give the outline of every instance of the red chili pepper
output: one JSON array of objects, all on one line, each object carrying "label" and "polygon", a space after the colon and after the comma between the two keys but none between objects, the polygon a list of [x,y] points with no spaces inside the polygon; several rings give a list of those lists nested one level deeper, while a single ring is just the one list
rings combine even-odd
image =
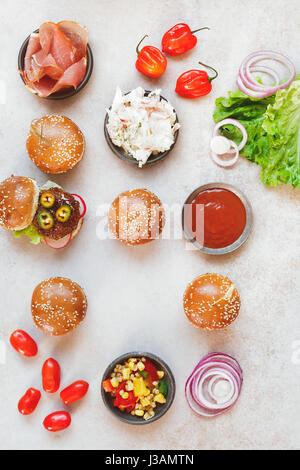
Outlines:
[{"label": "red chili pepper", "polygon": [[157,78],[161,76],[165,72],[167,65],[167,60],[166,58],[159,49],[153,46],[145,46],[139,52],[139,47],[142,42],[147,36],[146,34],[136,47],[136,51],[138,55],[136,63],[136,69],[143,74],[149,77],[153,78]]},{"label": "red chili pepper", "polygon": [[32,357],[36,355],[38,351],[38,348],[36,343],[25,331],[21,330],[16,330],[11,334],[10,338],[10,342],[13,348],[19,353],[27,357]]},{"label": "red chili pepper", "polygon": [[165,33],[162,39],[162,51],[170,55],[175,56],[180,55],[195,47],[197,41],[197,37],[193,34],[199,31],[206,29],[210,29],[209,27],[205,27],[201,28],[191,31],[190,27],[187,24],[181,23],[174,26]]},{"label": "red chili pepper", "polygon": [[104,381],[103,381],[102,385],[106,393],[107,392],[113,392],[114,388],[111,383],[111,381],[112,380],[108,379]]},{"label": "red chili pepper", "polygon": [[62,411],[58,412],[55,412],[49,415],[44,419],[43,424],[46,430],[53,432],[55,432],[63,430],[67,428],[71,423],[71,417],[69,413],[67,412]]},{"label": "red chili pepper", "polygon": [[42,369],[42,372],[43,388],[45,392],[50,393],[54,393],[59,389],[60,383],[60,367],[58,363],[55,359],[51,358],[50,358],[45,361],[45,362]]},{"label": "red chili pepper", "polygon": [[73,383],[72,384],[61,391],[60,396],[61,399],[65,405],[69,405],[84,397],[88,391],[89,385],[86,381],[80,380]]},{"label": "red chili pepper", "polygon": [[212,89],[212,85],[211,82],[218,76],[218,72],[215,69],[200,62],[198,63],[206,67],[215,72],[215,76],[209,77],[206,71],[200,70],[191,70],[183,73],[178,79],[176,85],[175,91],[183,97],[188,98],[197,98],[209,94]]},{"label": "red chili pepper", "polygon": [[18,408],[19,412],[23,415],[28,415],[32,413],[33,413],[37,406],[41,397],[41,392],[38,390],[33,388],[29,388],[24,395],[19,401],[18,404]]},{"label": "red chili pepper", "polygon": [[145,368],[144,370],[148,373],[152,382],[158,381],[159,379],[156,368],[150,360],[146,359],[145,363],[144,361]]},{"label": "red chili pepper", "polygon": [[121,390],[126,391],[125,386],[126,388],[126,381],[122,381],[116,390],[116,396],[113,403],[116,408],[117,406],[120,410],[128,412],[129,414],[135,407],[136,402],[137,400],[137,396],[136,398],[133,391],[126,392],[128,393],[128,398],[124,399],[120,393]]}]

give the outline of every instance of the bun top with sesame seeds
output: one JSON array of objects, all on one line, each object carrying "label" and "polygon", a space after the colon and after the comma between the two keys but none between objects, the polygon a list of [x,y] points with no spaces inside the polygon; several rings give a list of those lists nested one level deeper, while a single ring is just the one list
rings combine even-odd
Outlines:
[{"label": "bun top with sesame seeds", "polygon": [[32,316],[36,326],[49,335],[60,336],[70,332],[84,320],[87,309],[87,300],[84,292],[78,284],[69,279],[60,277],[55,277],[43,281],[36,287],[33,293],[31,305]]},{"label": "bun top with sesame seeds", "polygon": [[4,228],[10,230],[22,230],[30,225],[34,217],[38,205],[39,189],[37,184],[34,179],[26,177],[16,176],[12,176],[0,183],[0,225]]},{"label": "bun top with sesame seeds", "polygon": [[31,124],[26,144],[28,155],[35,165],[41,170],[47,173],[56,174],[63,173],[71,169],[82,159],[85,148],[85,140],[83,134],[76,124],[67,117],[53,114],[47,115],[39,119],[34,119]]},{"label": "bun top with sesame seeds", "polygon": [[164,210],[161,202],[157,196],[151,192],[145,189],[136,189],[129,191],[123,192],[115,199],[110,208],[108,216],[108,224],[111,231],[116,238],[126,245],[134,246],[147,243],[157,238],[162,231],[165,221]]},{"label": "bun top with sesame seeds", "polygon": [[183,302],[185,314],[191,323],[200,328],[210,330],[222,329],[230,325],[237,317],[239,313],[241,303],[239,294],[237,288],[228,278],[218,274],[212,274],[208,273],[198,277],[188,284],[184,294],[184,298]]}]

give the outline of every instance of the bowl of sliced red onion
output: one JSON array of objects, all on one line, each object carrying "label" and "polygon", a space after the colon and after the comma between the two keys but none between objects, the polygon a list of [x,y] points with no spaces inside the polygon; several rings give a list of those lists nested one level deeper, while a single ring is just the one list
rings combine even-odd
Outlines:
[{"label": "bowl of sliced red onion", "polygon": [[238,362],[232,357],[226,354],[220,353],[211,353],[201,359],[188,379],[185,388],[185,393],[187,401],[190,407],[196,414],[206,417],[214,417],[222,414],[228,411],[234,406],[240,395],[243,379],[243,372]]}]

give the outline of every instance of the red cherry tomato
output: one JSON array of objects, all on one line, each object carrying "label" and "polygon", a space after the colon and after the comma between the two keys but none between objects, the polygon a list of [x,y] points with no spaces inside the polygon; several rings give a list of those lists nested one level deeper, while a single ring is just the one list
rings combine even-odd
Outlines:
[{"label": "red cherry tomato", "polygon": [[71,423],[71,418],[70,413],[62,411],[58,411],[60,412],[55,412],[49,415],[44,419],[43,424],[46,430],[50,431],[51,432],[55,432],[63,430],[67,428]]},{"label": "red cherry tomato", "polygon": [[75,382],[61,391],[60,396],[61,399],[65,405],[69,405],[75,402],[85,396],[88,390],[89,386],[89,385],[86,381],[80,380]]},{"label": "red cherry tomato", "polygon": [[59,389],[60,383],[60,367],[58,363],[55,359],[51,358],[50,358],[45,361],[45,362],[42,369],[42,372],[43,388],[45,392],[50,393],[54,393]]},{"label": "red cherry tomato", "polygon": [[33,413],[37,406],[41,397],[41,392],[38,390],[33,388],[29,388],[21,399],[19,400],[18,407],[19,412],[23,415],[28,415],[32,413]]},{"label": "red cherry tomato", "polygon": [[36,343],[25,331],[21,330],[16,330],[11,334],[10,338],[10,342],[13,348],[19,353],[27,357],[32,357],[36,355],[38,351],[38,348]]}]

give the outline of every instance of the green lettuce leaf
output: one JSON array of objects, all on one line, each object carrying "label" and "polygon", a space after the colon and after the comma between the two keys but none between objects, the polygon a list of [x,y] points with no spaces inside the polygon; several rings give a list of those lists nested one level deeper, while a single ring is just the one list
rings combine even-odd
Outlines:
[{"label": "green lettuce leaf", "polygon": [[43,237],[44,236],[40,235],[32,223],[31,225],[30,225],[26,228],[22,230],[18,231],[14,231],[13,233],[16,238],[19,238],[23,236],[26,236],[30,238],[32,244],[37,245],[38,245]]},{"label": "green lettuce leaf", "polygon": [[300,187],[300,80],[295,80],[288,89],[280,90],[275,94],[275,101],[273,105],[268,106],[263,124],[263,129],[267,133],[270,146],[270,151],[265,155],[258,155],[256,161],[262,168],[263,181],[269,185],[275,186],[279,183],[291,184],[295,187]]},{"label": "green lettuce leaf", "polygon": [[[263,182],[268,185],[276,186],[280,183],[291,184],[295,187],[300,187],[300,139],[299,134],[300,130],[300,76],[287,89],[281,90],[267,98],[261,99],[252,98],[239,91],[229,92],[227,98],[221,97],[216,100],[216,108],[213,115],[215,123],[229,117],[239,120],[245,127],[248,133],[248,140],[241,153],[247,158],[261,166],[262,170],[261,175]],[[236,127],[228,125],[221,129],[222,134],[237,143],[241,140],[241,133]]]}]

